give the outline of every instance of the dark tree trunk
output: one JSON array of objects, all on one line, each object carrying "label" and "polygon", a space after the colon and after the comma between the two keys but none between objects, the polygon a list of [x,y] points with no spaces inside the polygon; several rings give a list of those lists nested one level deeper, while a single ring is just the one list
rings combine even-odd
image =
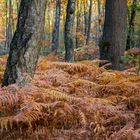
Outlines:
[{"label": "dark tree trunk", "polygon": [[21,84],[25,84],[27,79],[28,75],[32,77],[33,77],[35,71],[39,53],[41,46],[40,42],[42,37],[43,29],[44,31],[45,12],[46,4],[46,0],[22,0],[20,4],[18,19],[17,28],[11,43],[10,47],[10,51],[6,68],[4,75],[3,84],[3,86],[7,86],[10,84],[18,83]]},{"label": "dark tree trunk", "polygon": [[133,0],[133,1],[131,9],[131,13],[129,23],[129,27],[128,31],[127,40],[126,50],[131,49],[129,48],[134,47],[134,41],[133,37],[134,33],[134,27],[135,23],[133,22],[135,22],[136,12],[137,0]]},{"label": "dark tree trunk", "polygon": [[77,3],[77,18],[76,31],[76,48],[78,48],[84,46],[84,42],[81,40],[81,36],[83,31],[82,24],[82,5],[78,0]]},{"label": "dark tree trunk", "polygon": [[67,11],[65,26],[65,61],[70,62],[74,61],[74,36],[73,32],[74,18],[75,9],[76,1],[74,0],[68,0]]},{"label": "dark tree trunk", "polygon": [[52,51],[53,51],[57,52],[59,48],[60,44],[60,37],[59,33],[60,29],[60,12],[61,8],[60,10],[61,6],[61,1],[60,0],[56,0],[56,11],[55,20],[53,32],[52,37]]},{"label": "dark tree trunk", "polygon": [[99,45],[100,47],[100,59],[103,60],[109,60],[112,64],[112,68],[115,69],[120,69],[120,65],[121,55],[123,55],[126,47],[126,38],[127,12],[127,0],[106,0],[106,4],[105,11],[106,9],[105,17],[105,21],[104,25],[103,34],[102,40],[101,40]]},{"label": "dark tree trunk", "polygon": [[137,47],[140,48],[140,28],[139,26],[138,37]]},{"label": "dark tree trunk", "polygon": [[91,28],[91,24],[92,10],[92,3],[93,5],[92,0],[90,0],[90,4],[89,13],[88,26],[87,34],[86,45],[89,45],[90,38]]}]

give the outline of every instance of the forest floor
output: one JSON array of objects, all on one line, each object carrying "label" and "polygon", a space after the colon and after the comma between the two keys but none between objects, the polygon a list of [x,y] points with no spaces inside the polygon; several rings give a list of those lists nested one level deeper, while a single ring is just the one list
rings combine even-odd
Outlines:
[{"label": "forest floor", "polygon": [[[34,79],[30,79],[31,82],[24,87],[21,87],[14,85],[0,89],[0,140],[15,140],[19,139],[28,140],[100,140],[140,140],[140,76],[136,76],[136,70],[132,68],[131,70],[119,71],[107,70],[103,67],[98,67],[100,60],[87,60],[74,63],[56,62],[51,62],[45,57],[40,59]],[[0,59],[0,74],[1,80],[3,73],[6,60],[6,56]]]}]

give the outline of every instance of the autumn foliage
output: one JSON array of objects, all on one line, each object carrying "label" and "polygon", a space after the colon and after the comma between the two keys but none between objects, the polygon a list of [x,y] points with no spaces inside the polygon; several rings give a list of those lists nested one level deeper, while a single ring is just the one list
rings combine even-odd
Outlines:
[{"label": "autumn foliage", "polygon": [[[48,61],[44,58],[40,59],[34,79],[29,79],[30,82],[24,87],[13,85],[0,89],[0,140],[14,140],[18,139],[27,140],[61,140],[101,140],[140,140],[140,133],[139,129],[140,125],[140,93],[140,77],[136,75],[136,71],[115,71],[107,70],[103,67],[97,67],[102,62],[98,60],[88,61],[83,61],[75,63],[53,62]],[[2,74],[4,69],[2,68],[6,61],[4,57],[0,59],[1,64],[0,69]]]}]

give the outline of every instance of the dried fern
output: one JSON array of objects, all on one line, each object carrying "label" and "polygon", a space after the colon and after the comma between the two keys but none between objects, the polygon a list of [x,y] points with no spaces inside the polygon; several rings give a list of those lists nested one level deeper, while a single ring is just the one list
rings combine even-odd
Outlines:
[{"label": "dried fern", "polygon": [[[109,71],[102,67],[98,67],[99,63],[105,63],[102,61],[97,60],[89,61],[83,61],[76,63],[48,62],[44,57],[38,64],[36,75],[33,81],[22,88],[20,88],[16,85],[8,86],[10,87],[0,89],[0,139],[5,140],[26,139],[30,140],[35,139],[39,139],[43,140],[50,139],[78,139],[82,140],[86,139],[93,140],[109,140],[132,139],[136,140],[139,139],[140,132],[137,125],[135,123],[136,118],[135,113],[140,111],[139,95],[140,91],[140,79],[135,72],[130,70],[121,72],[117,71]],[[0,69],[3,73],[3,69]]]}]

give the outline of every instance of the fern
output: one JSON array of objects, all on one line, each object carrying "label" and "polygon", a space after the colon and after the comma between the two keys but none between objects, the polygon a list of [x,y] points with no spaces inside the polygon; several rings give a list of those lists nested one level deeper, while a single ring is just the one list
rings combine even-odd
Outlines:
[{"label": "fern", "polygon": [[13,106],[17,104],[19,100],[19,98],[17,94],[12,94],[8,93],[10,94],[0,95],[0,107],[4,107],[2,106],[6,107]]},{"label": "fern", "polygon": [[[64,139],[89,139],[102,140],[127,139],[139,139],[139,131],[138,127],[135,123],[136,118],[135,113],[140,111],[139,95],[140,91],[140,77],[136,75],[136,70],[118,71],[107,70],[103,67],[97,66],[101,63],[106,63],[106,62],[97,60],[89,61],[83,61],[75,63],[49,62],[45,56],[39,63],[37,69],[34,80],[33,80],[24,87],[18,87],[17,85],[13,85],[6,88],[0,88],[0,139],[4,140],[9,139],[9,140],[22,139],[39,139],[43,140],[48,139],[55,139],[59,138]],[[0,72],[4,73],[3,70],[0,66]]]},{"label": "fern", "polygon": [[73,97],[61,92],[54,90],[45,90],[46,93],[51,97],[57,100],[65,100],[71,102],[75,101],[79,101],[81,99]]}]

